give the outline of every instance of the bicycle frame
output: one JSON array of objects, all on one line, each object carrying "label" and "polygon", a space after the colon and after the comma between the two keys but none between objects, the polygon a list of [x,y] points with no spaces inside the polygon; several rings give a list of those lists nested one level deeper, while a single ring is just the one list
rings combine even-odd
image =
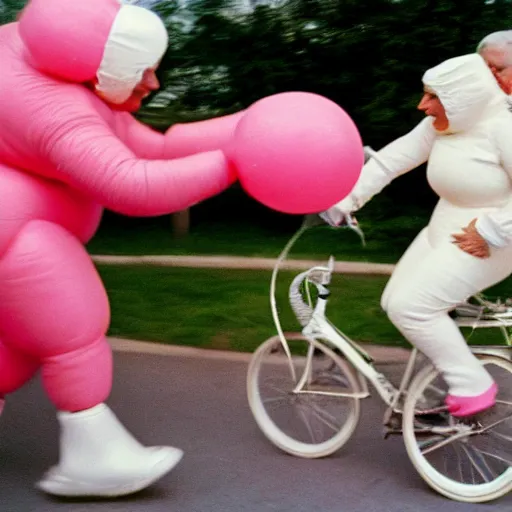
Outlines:
[{"label": "bicycle frame", "polygon": [[[385,375],[375,369],[372,358],[355,342],[343,333],[326,318],[326,309],[329,293],[328,285],[333,271],[333,260],[332,255],[327,266],[315,266],[297,276],[297,281],[315,284],[318,292],[318,298],[309,320],[300,333],[310,342],[303,374],[297,378],[290,350],[279,321],[275,297],[275,290],[278,266],[285,258],[292,246],[305,230],[312,226],[311,218],[307,218],[297,233],[293,236],[280,255],[274,269],[271,285],[271,303],[274,320],[278,331],[278,335],[288,359],[291,374],[296,384],[294,394],[320,394],[343,397],[366,398],[370,396],[367,380],[371,382],[381,398],[388,407],[384,419],[386,425],[392,414],[402,412],[398,406],[401,397],[405,394],[413,376],[419,353],[417,349],[413,348],[398,388],[393,385]],[[315,344],[324,342],[339,350],[356,371],[361,388],[352,393],[309,390],[304,389],[311,373]],[[471,346],[472,351],[477,354],[488,354],[511,360],[510,336],[505,328],[512,326],[512,317],[503,319],[492,316],[487,320],[482,320],[477,316],[473,319],[461,318],[456,319],[457,325],[474,328],[501,327],[507,346]],[[349,218],[346,227],[353,229],[356,224]],[[306,289],[308,296],[311,302],[309,290]],[[358,227],[357,232],[362,235]]]},{"label": "bicycle frame", "polygon": [[[293,365],[291,352],[281,327],[277,310],[275,295],[277,273],[280,263],[284,260],[292,246],[305,230],[312,226],[311,217],[308,217],[299,230],[290,240],[283,250],[277,261],[272,277],[270,294],[272,313],[283,348],[287,356],[292,377],[297,383],[294,392],[298,394],[327,394],[359,398],[365,398],[370,396],[365,378],[372,383],[385,403],[395,409],[399,399],[403,393],[410,381],[417,358],[417,351],[413,350],[401,383],[398,389],[381,373],[374,368],[372,358],[359,346],[330,323],[325,316],[327,302],[328,290],[325,285],[319,282],[315,283],[320,295],[315,306],[311,319],[301,332],[304,338],[318,342],[325,340],[340,351],[357,371],[361,388],[354,393],[335,393],[303,390],[311,370],[311,366],[314,349],[314,343],[309,347],[306,364],[303,374],[298,378]],[[319,272],[321,281],[329,281],[332,273],[332,265],[327,267],[317,266],[302,274],[306,277]],[[351,222],[346,227],[354,229],[355,223]],[[362,237],[362,232],[356,228],[357,233]]]},{"label": "bicycle frame", "polygon": [[[362,389],[355,393],[325,393],[340,396],[365,398],[370,396],[366,380],[370,381],[388,407],[395,409],[400,398],[403,394],[411,379],[418,354],[417,350],[413,349],[400,384],[399,388],[395,387],[383,373],[377,371],[373,365],[372,359],[352,340],[335,327],[331,323],[325,316],[325,310],[327,303],[327,299],[319,298],[310,321],[302,331],[304,338],[320,342],[324,340],[339,350],[359,373],[359,381]],[[310,370],[313,355],[308,353],[308,358],[304,372],[297,384],[294,392],[302,394],[312,393],[317,394],[323,394],[316,391],[312,392],[302,389],[306,383],[308,374]]]}]

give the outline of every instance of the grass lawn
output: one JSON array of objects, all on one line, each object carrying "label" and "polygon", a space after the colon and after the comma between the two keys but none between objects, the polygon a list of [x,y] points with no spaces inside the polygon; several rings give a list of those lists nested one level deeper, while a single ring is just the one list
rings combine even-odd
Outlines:
[{"label": "grass lawn", "polygon": [[[267,257],[275,258],[302,222],[303,216],[287,216],[279,219],[265,210],[254,213],[252,218],[234,208],[232,215],[215,215],[215,200],[206,201],[209,210],[201,212],[202,205],[192,208],[190,234],[181,238],[174,238],[172,234],[171,216],[151,218],[129,218],[106,213],[98,232],[88,245],[89,252],[93,254],[120,255],[222,255]],[[378,212],[385,210],[376,199],[365,207],[358,218],[367,240],[367,245],[363,247],[357,235],[349,230],[336,230],[325,225],[308,230],[294,246],[291,258],[326,258],[332,253],[339,260],[395,263],[416,235],[428,221],[428,216],[422,211],[405,213],[397,212],[386,215]]]},{"label": "grass lawn", "polygon": [[[234,224],[204,224],[194,227],[189,235],[179,239],[173,238],[170,226],[163,223],[149,223],[141,229],[125,229],[121,226],[116,229],[101,229],[88,246],[88,251],[92,254],[119,255],[224,255],[266,257],[275,258],[280,252],[295,231],[281,232],[256,226],[251,227]],[[339,261],[364,261],[382,263],[395,263],[413,238],[411,236],[400,239],[391,245],[388,239],[369,238],[364,248],[356,234],[347,230],[338,230],[327,227],[316,227],[306,232],[297,242],[290,256],[294,258],[327,258],[332,252]]]},{"label": "grass lawn", "polygon": [[[262,341],[276,333],[271,314],[268,296],[270,272],[264,271],[195,269],[141,266],[98,266],[111,299],[112,317],[110,335],[120,337],[166,343],[241,351],[253,351]],[[388,277],[335,275],[331,286],[332,294],[328,308],[328,316],[342,331],[359,341],[398,346],[408,346],[380,309],[379,299]],[[288,304],[287,298],[288,286],[295,274],[283,271],[278,284],[278,303],[281,309],[283,330],[298,331],[299,327]],[[493,329],[476,332],[470,340],[476,343],[501,343],[499,332]],[[508,281],[494,292],[512,294],[512,289]]]}]

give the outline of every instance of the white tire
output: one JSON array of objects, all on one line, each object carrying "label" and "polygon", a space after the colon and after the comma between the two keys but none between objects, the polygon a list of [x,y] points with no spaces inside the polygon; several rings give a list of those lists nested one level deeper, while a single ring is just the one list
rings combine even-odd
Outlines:
[{"label": "white tire", "polygon": [[[472,427],[470,422],[466,425],[444,412],[447,426],[459,425],[461,430],[459,437],[447,433],[422,437],[417,428],[418,417],[414,412],[425,406],[425,400],[437,393],[441,399],[441,385],[446,389],[446,384],[436,369],[429,365],[419,372],[411,384],[404,407],[403,420],[403,436],[408,455],[416,470],[428,485],[441,494],[453,500],[472,503],[481,503],[495,500],[512,491],[512,363],[503,358],[487,355],[478,355],[497,383],[499,388],[496,406],[483,413],[480,420],[485,430],[477,426]],[[475,428],[471,434],[464,428]]]},{"label": "white tire", "polygon": [[[247,389],[249,405],[256,421],[263,433],[275,446],[292,455],[307,458],[316,458],[325,457],[340,449],[350,438],[357,426],[360,414],[360,384],[351,366],[325,345],[316,341],[309,341],[303,338],[290,340],[289,344],[292,349],[294,365],[297,370],[297,381],[304,372],[306,357],[300,357],[313,347],[317,355],[313,356],[314,378],[310,388],[306,384],[303,389],[312,391],[306,395],[293,392],[297,382],[293,381],[288,361],[279,338],[276,336],[265,341],[255,352],[249,365],[247,377]],[[303,401],[316,399],[325,402],[329,401],[333,406],[334,412],[324,412],[316,405],[310,404],[313,420],[333,432],[322,441],[313,430],[312,425],[306,425],[306,413],[302,410],[296,418],[294,406],[305,408]],[[263,396],[263,388],[278,389],[275,383],[284,381],[284,389],[273,398],[267,399]],[[272,409],[277,405],[282,405],[288,408],[281,417],[283,421],[274,418]],[[344,393],[355,396],[327,396],[314,390],[313,385],[318,389],[336,393]],[[286,432],[285,425],[303,431],[298,435],[293,435]],[[270,371],[267,378],[266,370],[265,363],[269,364]],[[272,379],[274,384],[268,384],[266,379]]]}]

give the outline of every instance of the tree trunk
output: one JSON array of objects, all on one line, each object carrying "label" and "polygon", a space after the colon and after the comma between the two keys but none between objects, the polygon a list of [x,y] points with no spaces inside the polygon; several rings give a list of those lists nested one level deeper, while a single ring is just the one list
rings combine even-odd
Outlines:
[{"label": "tree trunk", "polygon": [[190,223],[190,210],[186,209],[176,213],[172,214],[171,219],[172,221],[173,235],[175,238],[179,238],[185,236],[189,233]]}]

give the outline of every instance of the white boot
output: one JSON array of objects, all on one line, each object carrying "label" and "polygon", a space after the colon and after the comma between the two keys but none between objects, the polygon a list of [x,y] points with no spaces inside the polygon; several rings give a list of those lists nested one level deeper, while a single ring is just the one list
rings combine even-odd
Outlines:
[{"label": "white boot", "polygon": [[60,450],[60,460],[58,465],[50,469],[37,485],[39,489],[53,495],[71,497],[114,497],[127,495],[141,490],[149,486],[171,470],[182,459],[183,451],[172,447],[144,447],[130,434],[105,404],[101,404],[88,410],[77,413],[58,413],[58,419],[61,427]]}]

